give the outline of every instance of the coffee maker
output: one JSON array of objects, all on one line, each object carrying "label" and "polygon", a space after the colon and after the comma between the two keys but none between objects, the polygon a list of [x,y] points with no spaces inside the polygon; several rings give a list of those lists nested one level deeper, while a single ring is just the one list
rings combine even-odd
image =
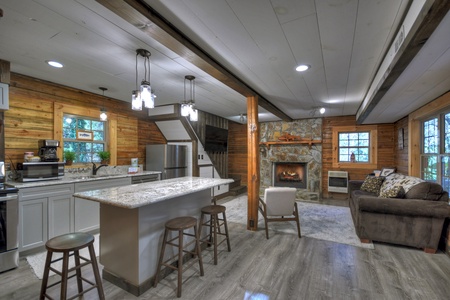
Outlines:
[{"label": "coffee maker", "polygon": [[39,155],[42,162],[57,162],[60,160],[57,156],[57,147],[59,147],[59,141],[57,140],[39,140],[39,148],[40,146]]}]

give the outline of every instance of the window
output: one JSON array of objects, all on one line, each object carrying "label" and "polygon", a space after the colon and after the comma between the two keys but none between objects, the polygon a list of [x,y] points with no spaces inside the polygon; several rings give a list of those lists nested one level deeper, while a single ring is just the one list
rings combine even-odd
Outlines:
[{"label": "window", "polygon": [[421,178],[428,181],[440,183],[446,191],[450,191],[450,112],[445,112],[431,117],[423,121],[422,128],[421,165]]},{"label": "window", "polygon": [[377,168],[377,134],[378,130],[376,125],[365,125],[361,126],[332,126],[332,141],[333,149],[332,154],[333,168],[346,168],[375,169]]},{"label": "window", "polygon": [[[96,162],[100,162],[97,152],[106,150],[106,130],[107,126],[106,122],[100,121],[96,119],[80,116],[64,114],[63,121],[63,131],[64,151],[72,151],[76,153],[76,162],[81,163]],[[80,133],[84,133],[87,137],[83,138],[80,137]]]},{"label": "window", "polygon": [[339,162],[369,162],[369,153],[370,137],[369,132],[339,132]]}]

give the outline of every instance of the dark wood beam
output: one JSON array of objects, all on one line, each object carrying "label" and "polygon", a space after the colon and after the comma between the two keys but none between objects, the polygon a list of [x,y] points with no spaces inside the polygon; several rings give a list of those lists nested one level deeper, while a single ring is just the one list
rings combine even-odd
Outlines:
[{"label": "dark wood beam", "polygon": [[362,110],[357,117],[357,124],[363,124],[365,120],[395,82],[401,75],[424,45],[450,9],[450,1],[446,0],[435,0],[429,9],[423,13],[427,14],[422,19],[419,17],[411,30],[417,30],[409,41],[405,40],[405,44],[401,48],[405,49],[400,53],[401,49],[399,51],[397,60],[392,62],[391,66],[386,72],[384,81],[379,84],[379,86],[366,107],[360,107]]},{"label": "dark wood beam", "polygon": [[287,115],[273,104],[259,94],[240,79],[225,68],[169,22],[142,0],[96,0],[96,1],[144,32],[149,36],[188,61],[237,92],[246,97],[258,96],[260,106],[281,119],[285,121],[292,121],[292,118]]}]

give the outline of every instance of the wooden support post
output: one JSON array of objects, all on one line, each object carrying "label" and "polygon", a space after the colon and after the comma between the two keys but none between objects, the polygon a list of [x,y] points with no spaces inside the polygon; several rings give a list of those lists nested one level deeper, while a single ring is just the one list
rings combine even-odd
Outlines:
[{"label": "wooden support post", "polygon": [[247,115],[248,159],[247,163],[248,173],[248,214],[247,229],[249,230],[256,231],[258,223],[258,209],[259,197],[260,175],[259,146],[260,137],[259,136],[258,107],[258,100],[257,96],[252,96],[247,98]]}]

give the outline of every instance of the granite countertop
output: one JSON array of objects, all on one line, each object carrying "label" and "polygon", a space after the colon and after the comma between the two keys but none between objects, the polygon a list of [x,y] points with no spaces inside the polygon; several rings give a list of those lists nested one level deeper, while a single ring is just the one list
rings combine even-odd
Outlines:
[{"label": "granite countertop", "polygon": [[221,185],[233,182],[233,179],[223,179],[194,177],[183,177],[177,178],[138,184],[139,185],[133,185],[118,187],[76,193],[72,196],[102,203],[130,209],[136,208],[184,195]]},{"label": "granite countertop", "polygon": [[46,186],[83,182],[108,179],[121,178],[129,177],[147,175],[160,174],[162,173],[159,171],[145,171],[137,173],[129,174],[125,173],[121,174],[114,174],[110,175],[106,174],[96,175],[97,176],[89,175],[69,176],[65,176],[60,179],[53,180],[49,180],[26,182],[22,182],[8,181],[4,183],[7,185],[12,186],[20,189],[21,188],[39,187]]}]

